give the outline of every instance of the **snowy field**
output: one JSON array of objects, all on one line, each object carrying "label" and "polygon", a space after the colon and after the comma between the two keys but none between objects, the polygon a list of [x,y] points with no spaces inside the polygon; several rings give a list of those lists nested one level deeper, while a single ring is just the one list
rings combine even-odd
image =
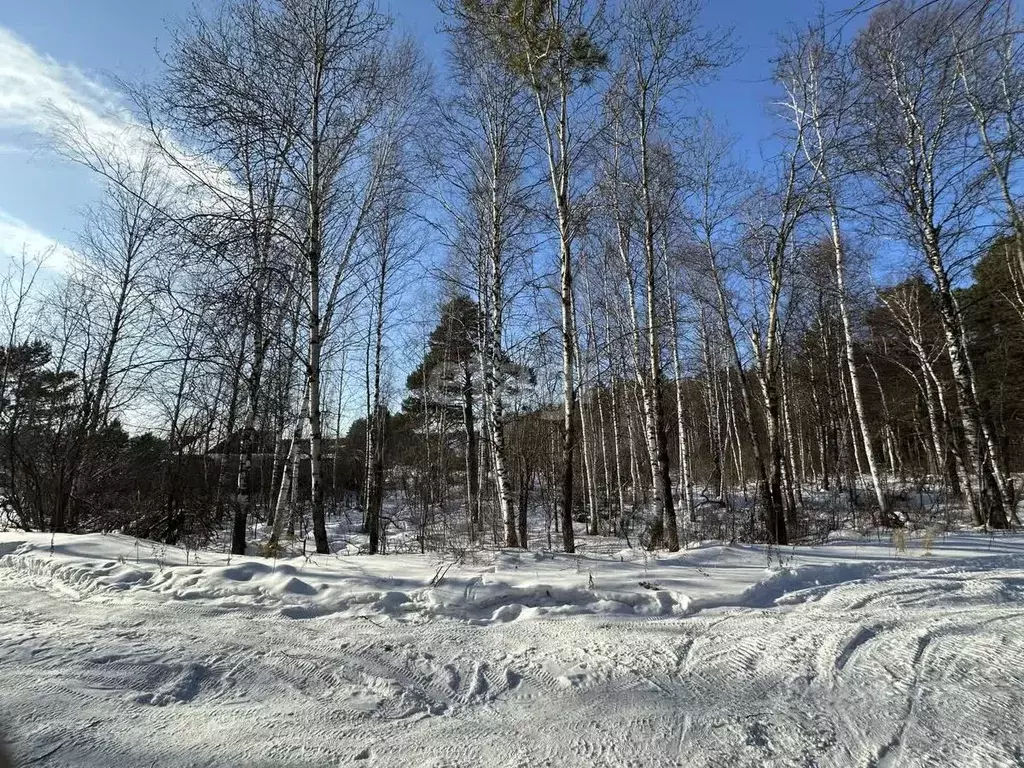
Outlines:
[{"label": "snowy field", "polygon": [[577,556],[498,551],[458,565],[427,556],[346,556],[272,561],[184,551],[116,535],[58,536],[0,532],[0,713],[22,765],[109,768],[152,766],[777,766],[1022,766],[1024,754],[1024,537],[960,534],[896,551],[888,540],[850,539],[767,554],[761,547],[704,544],[673,556],[629,550]]}]

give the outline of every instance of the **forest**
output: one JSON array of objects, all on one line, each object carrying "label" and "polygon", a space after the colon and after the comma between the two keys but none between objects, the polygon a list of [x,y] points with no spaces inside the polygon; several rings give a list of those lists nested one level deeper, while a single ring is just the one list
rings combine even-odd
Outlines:
[{"label": "forest", "polygon": [[5,269],[0,287],[0,525],[33,532],[118,532],[192,549],[222,545],[234,554],[464,552],[475,547],[576,550],[583,534],[670,552],[706,539],[786,545],[824,541],[833,530],[1017,526],[1024,443],[1024,218],[1018,175],[1024,156],[1024,76],[1019,7],[1011,0],[886,0],[791,23],[765,67],[773,129],[752,159],[701,98],[743,49],[731,30],[705,22],[704,0],[439,0],[447,53],[439,66],[371,0],[225,0],[176,24],[157,75],[145,82],[118,82],[124,131],[100,131],[86,115],[54,109],[49,147],[68,162],[90,168],[104,192],[87,213],[68,268],[52,274],[35,251]]}]

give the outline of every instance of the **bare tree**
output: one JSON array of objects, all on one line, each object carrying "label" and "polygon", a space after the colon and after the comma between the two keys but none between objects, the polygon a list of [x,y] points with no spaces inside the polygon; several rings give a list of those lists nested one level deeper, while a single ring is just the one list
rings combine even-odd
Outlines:
[{"label": "bare tree", "polygon": [[625,3],[621,22],[623,30],[616,83],[620,93],[623,126],[621,131],[630,168],[629,178],[635,179],[639,237],[642,252],[646,343],[646,405],[656,481],[659,488],[665,542],[671,552],[680,548],[668,456],[666,418],[662,380],[663,313],[659,307],[659,297],[664,293],[661,244],[670,242],[667,235],[676,203],[672,196],[671,151],[665,147],[670,125],[681,94],[728,61],[728,36],[703,30],[697,23],[702,4],[696,0],[677,2],[666,1]]},{"label": "bare tree", "polygon": [[51,530],[62,531],[75,524],[74,496],[92,439],[113,413],[129,402],[140,378],[152,372],[157,363],[146,356],[154,351],[146,345],[154,312],[154,295],[158,287],[159,241],[164,220],[158,202],[168,191],[151,154],[137,162],[81,155],[82,163],[109,162],[108,172],[113,180],[105,185],[103,201],[89,213],[79,250],[80,255],[63,296],[70,325],[65,323],[59,332],[62,366],[77,370],[82,388],[82,407],[63,461],[52,513]]},{"label": "bare tree", "polygon": [[549,180],[559,244],[559,292],[561,305],[563,410],[561,511],[563,547],[567,553],[576,550],[572,522],[575,439],[575,319],[573,313],[573,247],[583,222],[578,190],[584,174],[579,166],[580,153],[586,146],[587,132],[580,130],[579,98],[585,96],[596,72],[605,66],[607,55],[600,45],[598,29],[603,20],[603,8],[585,0],[558,0],[546,4],[540,13],[530,13],[527,5],[504,0],[488,4],[459,0],[450,7],[500,52],[508,69],[524,80],[535,98]]},{"label": "bare tree", "polygon": [[456,15],[448,31],[454,43],[450,53],[456,92],[442,108],[444,119],[439,172],[449,187],[441,192],[442,203],[458,235],[469,241],[465,250],[473,265],[481,311],[480,354],[487,432],[506,547],[525,545],[517,534],[515,499],[510,474],[506,442],[506,388],[508,383],[505,318],[519,287],[511,283],[524,252],[523,240],[531,219],[532,183],[526,171],[531,133],[529,94],[518,76],[505,67],[488,42]]},{"label": "bare tree", "polygon": [[1018,11],[1012,0],[992,0],[975,4],[963,4],[955,24],[950,24],[949,33],[953,37],[957,72],[976,127],[978,143],[986,159],[1005,218],[1005,223],[1012,236],[1004,246],[1012,256],[1010,273],[1014,280],[1012,296],[1018,311],[1024,315],[1024,214],[1013,190],[1017,167],[1024,152],[1024,131],[1021,123],[1024,107],[1024,64],[1018,43],[1021,30]]},{"label": "bare tree", "polygon": [[[383,39],[389,25],[387,19],[361,0],[281,0],[278,13],[271,19],[268,54],[276,67],[295,74],[296,85],[294,122],[286,128],[295,134],[288,155],[289,178],[297,196],[290,217],[298,228],[292,239],[301,249],[306,272],[308,414],[313,529],[317,552],[329,553],[323,500],[321,367],[324,338],[329,328],[341,279],[345,274],[353,242],[365,222],[368,194],[348,176],[359,161],[364,136],[379,108]],[[332,283],[329,270],[333,264],[335,269]]]},{"label": "bare tree", "polygon": [[[245,554],[247,522],[252,502],[250,489],[256,429],[264,396],[264,369],[284,307],[291,303],[292,284],[285,261],[294,257],[283,238],[288,158],[295,141],[294,71],[273,68],[272,57],[265,56],[265,48],[272,44],[272,18],[261,5],[243,0],[226,6],[211,22],[197,15],[177,37],[155,105],[148,101],[150,124],[158,141],[157,116],[205,158],[217,162],[220,174],[192,175],[194,184],[201,185],[200,199],[215,199],[220,203],[201,215],[207,222],[196,233],[195,216],[190,216],[190,231],[211,245],[221,260],[232,264],[235,273],[228,275],[233,287],[224,294],[239,297],[242,306],[238,308],[249,365],[240,369],[245,387],[244,415],[238,435],[239,449],[232,534],[232,553]],[[167,156],[174,162],[180,153],[164,142]]]},{"label": "bare tree", "polygon": [[1006,527],[1006,485],[997,446],[981,410],[972,362],[951,272],[972,252],[970,239],[981,208],[985,189],[978,171],[985,161],[984,153],[972,151],[975,126],[961,87],[954,35],[949,34],[961,15],[955,2],[942,2],[916,12],[906,3],[895,3],[877,11],[855,43],[855,55],[862,86],[861,119],[869,128],[865,141],[869,171],[901,225],[898,233],[918,250],[934,280],[963,429],[964,455],[974,481],[967,494],[977,494],[982,521],[996,527]]},{"label": "bare tree", "polygon": [[784,107],[798,134],[802,135],[802,149],[817,181],[824,206],[834,266],[834,276],[850,389],[868,469],[882,520],[888,519],[888,507],[878,465],[872,431],[868,422],[860,378],[855,358],[853,332],[846,286],[846,244],[843,231],[843,197],[852,175],[846,160],[850,155],[851,131],[857,130],[852,123],[857,92],[849,53],[831,38],[823,22],[819,21],[794,38],[780,56],[775,76],[785,91]]}]

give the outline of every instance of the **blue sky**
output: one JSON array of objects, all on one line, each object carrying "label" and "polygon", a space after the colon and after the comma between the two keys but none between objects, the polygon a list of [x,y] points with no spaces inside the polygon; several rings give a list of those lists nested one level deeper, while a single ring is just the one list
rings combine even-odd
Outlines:
[{"label": "blue sky", "polygon": [[[0,254],[16,255],[25,247],[34,252],[50,244],[73,247],[82,211],[96,195],[99,187],[86,170],[65,164],[45,148],[46,105],[70,106],[95,117],[96,131],[104,130],[104,107],[115,97],[109,87],[113,76],[136,82],[153,77],[160,67],[159,50],[168,43],[168,29],[195,5],[191,0],[0,0]],[[743,51],[741,59],[700,94],[701,107],[729,126],[730,133],[741,138],[739,150],[753,162],[773,130],[766,113],[766,103],[770,93],[768,61],[775,49],[776,34],[824,9],[830,15],[850,6],[849,0],[707,0],[706,22],[733,27]],[[435,32],[439,17],[433,0],[381,0],[397,19],[399,27],[420,40],[443,76],[443,37]],[[51,265],[60,267],[62,251],[58,248]],[[217,0],[197,0],[201,9]]]}]

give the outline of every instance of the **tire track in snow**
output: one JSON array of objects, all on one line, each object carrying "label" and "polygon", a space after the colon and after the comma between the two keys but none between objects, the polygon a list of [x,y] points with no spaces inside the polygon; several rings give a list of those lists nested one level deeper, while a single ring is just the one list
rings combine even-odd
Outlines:
[{"label": "tire track in snow", "polygon": [[[50,725],[32,732],[32,754],[43,755],[43,743],[62,745],[38,765],[128,766],[158,762],[163,765],[413,765],[455,766],[622,765],[867,765],[874,762],[949,765],[1013,765],[1021,741],[1024,661],[1024,611],[1017,610],[1024,572],[929,569],[894,578],[827,585],[786,600],[779,608],[721,609],[684,619],[596,621],[592,618],[521,621],[495,627],[442,619],[416,627],[321,618],[299,624],[263,614],[236,616],[199,601],[148,601],[141,605],[89,595],[69,608],[71,597],[0,578],[4,596],[25,601],[0,633],[0,687],[15,690],[8,660],[18,659],[18,674],[28,676],[18,700]],[[83,691],[103,665],[117,686],[160,691],[188,672],[190,662],[209,669],[194,697],[169,697],[164,708]],[[143,762],[131,750],[142,732],[151,758]],[[431,703],[447,703],[444,716],[425,715]],[[51,694],[38,693],[62,669]],[[105,733],[89,725],[103,711]],[[92,654],[82,654],[82,642],[100,645]]]}]

